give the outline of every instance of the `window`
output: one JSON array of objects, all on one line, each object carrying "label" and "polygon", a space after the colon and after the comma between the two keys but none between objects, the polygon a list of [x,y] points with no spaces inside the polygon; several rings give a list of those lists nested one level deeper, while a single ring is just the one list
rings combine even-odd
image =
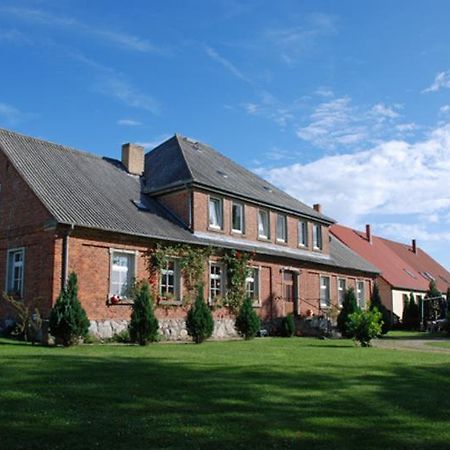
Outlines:
[{"label": "window", "polygon": [[259,269],[254,267],[250,267],[245,282],[246,293],[247,297],[252,299],[254,305],[259,305],[260,301],[259,294]]},{"label": "window", "polygon": [[224,273],[223,266],[218,263],[210,263],[210,272],[209,299],[212,304],[216,299],[221,297],[224,293]]},{"label": "window", "polygon": [[135,253],[133,252],[118,251],[114,250],[111,255],[111,266],[110,289],[110,294],[119,296],[125,298],[129,296],[131,287],[135,276]]},{"label": "window", "polygon": [[364,281],[357,281],[357,298],[358,304],[360,308],[364,308],[365,306],[365,290]]},{"label": "window", "polygon": [[171,259],[167,261],[167,262],[165,267],[161,269],[160,274],[160,294],[162,299],[167,300],[181,301],[180,292],[180,278],[179,261],[175,259]]},{"label": "window", "polygon": [[242,204],[233,202],[232,207],[232,230],[233,232],[242,233],[244,232],[244,208]]},{"label": "window", "polygon": [[8,250],[7,261],[7,278],[6,289],[7,293],[23,297],[24,267],[24,248],[20,249]]},{"label": "window", "polygon": [[259,210],[258,213],[258,237],[261,238],[265,239],[269,239],[270,235],[269,219],[269,215],[268,211],[264,210]]},{"label": "window", "polygon": [[321,225],[317,224],[314,224],[313,227],[313,245],[314,249],[322,249],[322,230]]},{"label": "window", "polygon": [[302,220],[298,222],[298,245],[307,247],[308,245],[308,225],[306,221]]},{"label": "window", "polygon": [[346,280],[344,279],[339,278],[338,281],[338,305],[341,306],[343,305],[346,289]]},{"label": "window", "polygon": [[277,216],[277,241],[280,242],[286,242],[287,240],[287,218],[285,215],[279,214]]},{"label": "window", "polygon": [[223,223],[223,215],[222,200],[218,198],[210,197],[209,202],[209,227],[216,229],[222,229]]},{"label": "window", "polygon": [[330,304],[330,279],[329,277],[321,276],[320,279],[320,306],[323,307],[328,307]]}]

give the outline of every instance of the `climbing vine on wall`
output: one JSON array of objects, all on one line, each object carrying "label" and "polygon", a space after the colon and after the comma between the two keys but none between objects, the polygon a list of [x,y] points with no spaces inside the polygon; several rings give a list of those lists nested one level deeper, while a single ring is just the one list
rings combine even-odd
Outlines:
[{"label": "climbing vine on wall", "polygon": [[224,302],[225,306],[229,307],[232,311],[237,312],[245,299],[246,293],[245,281],[249,274],[249,263],[252,257],[251,253],[232,250],[225,253],[223,260],[225,263],[227,271],[228,287]]}]

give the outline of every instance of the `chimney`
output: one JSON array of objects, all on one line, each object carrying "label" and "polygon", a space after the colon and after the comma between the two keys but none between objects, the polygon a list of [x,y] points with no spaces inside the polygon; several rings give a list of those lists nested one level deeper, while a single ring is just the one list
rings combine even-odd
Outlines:
[{"label": "chimney", "polygon": [[371,226],[370,224],[366,224],[366,236],[367,240],[371,245],[372,243],[372,237],[371,230]]},{"label": "chimney", "polygon": [[313,209],[319,213],[323,212],[321,210],[321,204],[314,204],[313,207]]},{"label": "chimney", "polygon": [[416,239],[412,239],[412,252],[415,254],[417,254],[417,250]]},{"label": "chimney", "polygon": [[137,175],[142,175],[144,171],[144,147],[136,144],[127,143],[122,145],[122,163],[130,174]]}]

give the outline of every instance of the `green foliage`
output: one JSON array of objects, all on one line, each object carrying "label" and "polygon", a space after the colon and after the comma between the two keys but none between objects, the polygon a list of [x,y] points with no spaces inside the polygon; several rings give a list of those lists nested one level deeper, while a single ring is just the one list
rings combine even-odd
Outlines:
[{"label": "green foliage", "polygon": [[207,260],[212,255],[213,251],[211,247],[204,248],[184,244],[168,245],[163,245],[159,243],[147,250],[146,259],[147,257],[147,269],[149,273],[152,284],[156,284],[161,270],[166,266],[169,259],[175,257],[178,259],[183,276],[185,286],[188,294],[183,296],[184,300],[191,300],[198,285],[202,283]]},{"label": "green foliage", "polygon": [[292,314],[290,314],[287,316],[282,318],[281,329],[282,335],[286,337],[292,337],[295,333],[295,323],[294,318]]},{"label": "green foliage", "polygon": [[382,314],[375,308],[367,311],[357,311],[351,314],[348,318],[348,331],[355,341],[359,342],[362,347],[370,347],[370,341],[380,335],[382,331]]},{"label": "green foliage", "polygon": [[129,326],[130,341],[142,345],[146,345],[150,342],[155,342],[158,338],[158,332],[159,324],[154,314],[153,303],[150,292],[149,284],[145,281],[136,284],[134,288],[131,320]]},{"label": "green foliage", "polygon": [[192,338],[195,343],[200,344],[212,335],[214,328],[214,322],[210,308],[204,301],[203,286],[200,284],[198,288],[197,296],[195,301],[188,312],[186,323],[186,326],[188,333]]},{"label": "green foliage", "polygon": [[379,292],[379,288],[376,282],[373,287],[370,304],[370,309],[372,310],[376,308],[382,315],[383,324],[382,329],[382,334],[386,334],[390,330],[391,326],[391,314],[389,310],[382,304],[381,297]]},{"label": "green foliage", "polygon": [[446,296],[447,304],[447,311],[450,312],[450,285],[447,290]]},{"label": "green foliage", "polygon": [[255,311],[252,305],[252,300],[248,297],[246,297],[242,305],[236,318],[235,326],[240,335],[244,337],[246,340],[254,338],[260,329],[260,320]]},{"label": "green foliage", "polygon": [[241,307],[246,296],[245,285],[245,281],[249,273],[249,266],[250,254],[240,251],[232,250],[224,255],[223,260],[227,268],[227,273],[228,285],[227,294],[225,300],[225,305],[229,307],[232,311],[237,312]]},{"label": "green foliage", "polygon": [[425,316],[427,320],[438,320],[441,316],[441,302],[442,294],[437,287],[435,281],[431,280],[429,284],[429,288],[424,298],[435,299],[431,300],[425,302]]},{"label": "green foliage", "polygon": [[89,326],[89,322],[86,313],[78,299],[78,292],[77,275],[72,272],[69,276],[67,286],[63,288],[51,312],[49,324],[49,330],[51,334],[65,346],[69,346],[79,343],[81,339],[87,337]]},{"label": "green foliage", "polygon": [[113,335],[112,338],[112,342],[121,343],[129,343],[131,342],[129,330],[127,329],[125,329],[120,332]]},{"label": "green foliage", "polygon": [[359,309],[356,298],[355,293],[353,288],[349,288],[345,293],[341,311],[338,316],[337,321],[337,327],[343,337],[352,337],[348,330],[348,319],[350,315],[360,310]]},{"label": "green foliage", "polygon": [[448,336],[450,336],[450,312],[448,312],[447,315],[446,320],[447,318],[446,326],[445,328]]},{"label": "green foliage", "polygon": [[416,330],[420,329],[420,313],[419,304],[415,302],[414,295],[411,291],[409,298],[409,321],[411,329]]}]

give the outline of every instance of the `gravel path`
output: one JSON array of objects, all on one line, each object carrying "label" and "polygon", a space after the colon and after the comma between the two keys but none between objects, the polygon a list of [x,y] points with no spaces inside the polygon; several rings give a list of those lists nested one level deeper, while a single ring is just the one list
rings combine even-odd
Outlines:
[{"label": "gravel path", "polygon": [[427,352],[446,353],[450,355],[450,348],[439,347],[428,345],[433,342],[449,342],[449,339],[378,339],[373,341],[374,347],[389,349],[408,350],[414,350],[418,351]]}]

